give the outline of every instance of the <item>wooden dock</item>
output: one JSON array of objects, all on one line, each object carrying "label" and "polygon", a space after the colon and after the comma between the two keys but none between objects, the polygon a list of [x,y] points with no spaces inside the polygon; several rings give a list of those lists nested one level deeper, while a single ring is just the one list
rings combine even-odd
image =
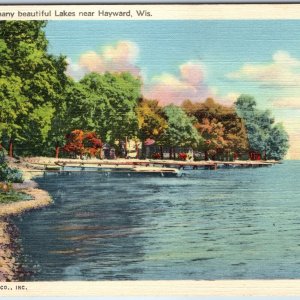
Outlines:
[{"label": "wooden dock", "polygon": [[279,162],[271,161],[185,161],[163,160],[99,160],[95,161],[91,160],[84,161],[78,160],[61,160],[54,163],[58,166],[65,167],[65,166],[74,167],[94,167],[96,166],[102,168],[108,167],[117,168],[139,166],[150,167],[159,166],[163,168],[175,168],[183,170],[186,169],[211,169],[216,170],[222,167],[237,167],[244,168],[265,167],[270,166]]},{"label": "wooden dock", "polygon": [[220,168],[248,168],[267,167],[279,163],[278,161],[192,161],[158,160],[138,160],[134,159],[104,160],[98,160],[92,159],[88,160],[72,159],[61,159],[47,162],[36,162],[32,161],[24,162],[36,169],[43,171],[51,171],[49,172],[62,171],[66,167],[76,167],[89,172],[88,168],[119,170],[119,171],[129,169],[136,167],[163,168],[173,168],[181,170],[190,169],[199,169],[216,170]]}]

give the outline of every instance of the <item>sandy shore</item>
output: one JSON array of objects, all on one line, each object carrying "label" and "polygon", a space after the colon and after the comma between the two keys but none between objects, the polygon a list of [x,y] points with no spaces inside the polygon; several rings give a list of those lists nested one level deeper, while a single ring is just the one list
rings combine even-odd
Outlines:
[{"label": "sandy shore", "polygon": [[15,215],[19,215],[27,211],[34,209],[38,209],[48,205],[53,201],[47,192],[43,190],[35,188],[30,188],[28,189],[22,189],[21,191],[28,194],[32,196],[32,200],[22,201],[6,204],[1,204],[0,207],[0,281],[16,281],[19,279],[21,271],[21,267],[17,260],[19,253],[17,245],[15,241],[17,234],[17,230],[13,224],[9,221],[9,217]]},{"label": "sandy shore", "polygon": [[15,250],[15,245],[12,234],[13,231],[8,221],[0,217],[0,281],[13,281],[18,273],[19,267],[18,263],[16,262],[15,255],[16,255]]},{"label": "sandy shore", "polygon": [[29,210],[41,208],[48,205],[53,201],[47,192],[43,190],[35,188],[30,188],[25,190],[20,190],[23,192],[29,195],[34,199],[30,200],[22,201],[6,204],[4,204],[0,205],[0,218],[7,217],[14,215],[18,215],[24,212]]},{"label": "sandy shore", "polygon": [[39,173],[30,173],[31,169],[21,164],[17,164],[14,162],[10,162],[10,166],[19,168],[23,173],[24,183],[13,184],[14,189],[23,193],[30,195],[32,199],[5,204],[0,204],[0,281],[16,281],[20,279],[21,267],[17,260],[19,253],[18,246],[15,241],[17,236],[17,228],[10,222],[9,217],[12,216],[19,215],[27,211],[44,207],[52,203],[52,199],[49,194],[45,191],[37,188],[37,183],[32,180],[33,176],[39,175]]}]

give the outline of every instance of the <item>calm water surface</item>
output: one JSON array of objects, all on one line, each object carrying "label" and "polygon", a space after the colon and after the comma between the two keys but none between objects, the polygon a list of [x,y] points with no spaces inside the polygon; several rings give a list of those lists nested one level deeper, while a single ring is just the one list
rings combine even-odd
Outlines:
[{"label": "calm water surface", "polygon": [[115,280],[204,279],[251,279],[300,278],[300,161],[288,161],[283,164],[264,168],[205,170],[186,171],[186,176],[178,178],[155,177],[147,176],[130,177],[126,174],[121,174],[108,176],[102,173],[49,174],[37,180],[41,188],[47,190],[53,196],[55,204],[47,208],[26,214],[15,220],[21,231],[21,243],[24,250],[24,262],[36,272],[27,280]]}]

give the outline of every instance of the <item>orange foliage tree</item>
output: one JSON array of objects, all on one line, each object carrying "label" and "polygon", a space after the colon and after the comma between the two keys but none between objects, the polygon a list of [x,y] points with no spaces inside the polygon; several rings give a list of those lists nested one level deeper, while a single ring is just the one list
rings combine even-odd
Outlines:
[{"label": "orange foliage tree", "polygon": [[85,133],[84,134],[83,142],[84,148],[84,153],[90,156],[97,156],[101,158],[101,151],[103,144],[100,138],[98,138],[95,132],[87,132]]},{"label": "orange foliage tree", "polygon": [[67,140],[65,145],[63,148],[64,151],[74,156],[79,155],[81,159],[83,155],[93,156],[97,156],[101,157],[101,149],[103,144],[100,138],[98,138],[95,132],[85,132],[81,130],[77,129],[71,132],[71,133],[66,135],[66,140]]}]

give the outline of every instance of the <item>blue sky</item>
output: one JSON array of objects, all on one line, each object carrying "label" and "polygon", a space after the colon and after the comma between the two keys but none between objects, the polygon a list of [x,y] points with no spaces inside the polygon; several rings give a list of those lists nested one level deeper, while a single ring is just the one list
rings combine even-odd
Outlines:
[{"label": "blue sky", "polygon": [[164,104],[172,102],[179,104],[185,97],[195,101],[203,101],[207,96],[212,96],[222,103],[230,105],[240,93],[247,93],[255,96],[260,109],[270,108],[277,121],[283,122],[290,136],[291,144],[290,158],[300,158],[300,99],[300,21],[289,20],[281,21],[244,21],[239,21],[49,21],[46,30],[50,53],[67,55],[70,65],[68,71],[70,75],[77,79],[90,71],[119,71],[128,70],[142,77],[144,82],[144,94],[151,98],[157,98]]}]

